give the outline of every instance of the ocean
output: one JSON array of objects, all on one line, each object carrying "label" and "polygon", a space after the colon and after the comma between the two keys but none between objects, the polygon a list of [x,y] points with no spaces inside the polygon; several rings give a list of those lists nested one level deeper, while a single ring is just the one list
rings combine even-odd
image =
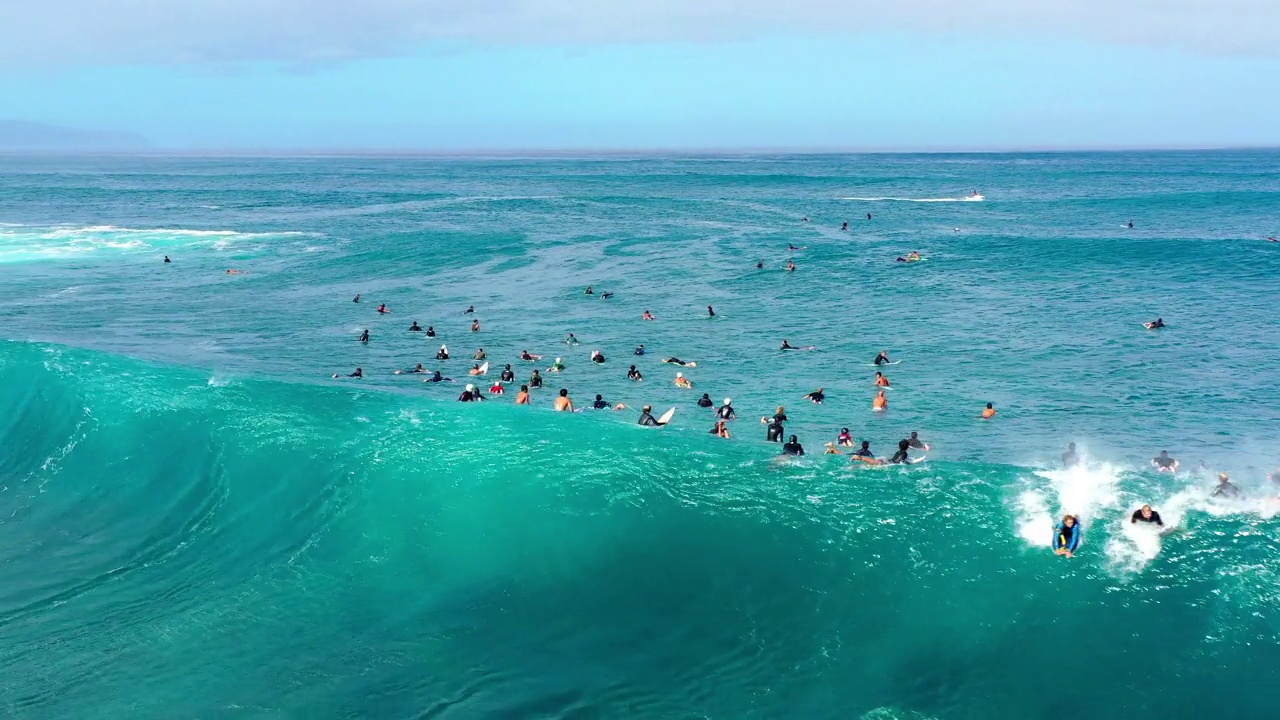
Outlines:
[{"label": "ocean", "polygon": [[[1280,697],[1280,487],[1266,477],[1280,465],[1280,242],[1280,150],[1196,152],[541,158],[0,157],[0,716],[23,718],[847,718],[901,720],[1080,717],[1275,718]],[[527,408],[513,404],[515,386],[483,403],[457,403],[479,347],[492,365],[484,389],[509,362],[520,385],[537,366],[546,381]],[[844,428],[886,458],[914,430],[931,446],[917,465],[872,468],[822,450]],[[782,459],[759,420],[782,405],[806,456]],[[1080,517],[1083,541],[1072,559],[1051,552],[1054,524],[1067,512]],[[715,436],[701,394],[737,408],[729,440]],[[872,413],[874,356],[888,349],[888,411]],[[551,412],[559,388],[583,409],[599,395],[627,410]],[[640,406],[678,410],[666,428],[638,427]],[[1164,534],[1128,522],[1144,502],[1164,515]],[[1178,474],[1157,474],[1149,461],[1164,449],[1182,462]],[[434,384],[402,371],[420,363],[458,381]],[[1220,471],[1243,490],[1235,500],[1210,495]],[[1069,469],[1058,459],[1073,441],[1085,461]],[[823,387],[822,405],[801,397]]]}]

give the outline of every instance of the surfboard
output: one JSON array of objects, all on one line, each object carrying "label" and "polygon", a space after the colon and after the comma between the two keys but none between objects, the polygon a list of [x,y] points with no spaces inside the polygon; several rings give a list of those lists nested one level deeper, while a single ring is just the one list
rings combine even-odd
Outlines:
[{"label": "surfboard", "polygon": [[486,360],[479,368],[478,375],[482,376],[486,374],[489,368],[489,364]]},{"label": "surfboard", "polygon": [[669,423],[676,412],[676,408],[672,407],[661,416],[658,419],[658,423],[661,425],[665,425]]},{"label": "surfboard", "polygon": [[925,461],[928,455],[922,455],[917,458],[909,459],[909,464],[917,464]]},{"label": "surfboard", "polygon": [[[891,361],[886,363],[882,363],[879,365],[897,365],[902,363],[902,360],[895,361]],[[865,365],[872,367],[879,367],[873,362]]]}]

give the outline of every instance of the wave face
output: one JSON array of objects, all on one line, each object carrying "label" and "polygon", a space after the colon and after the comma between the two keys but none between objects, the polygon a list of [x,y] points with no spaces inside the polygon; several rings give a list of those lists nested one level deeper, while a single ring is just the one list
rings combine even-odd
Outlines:
[{"label": "wave face", "polygon": [[[1126,496],[1148,496],[1155,483],[1146,473],[1103,466],[1064,473],[1003,465],[937,462],[905,469],[852,471],[838,458],[811,457],[795,464],[764,460],[751,447],[494,404],[466,409],[429,399],[259,380],[210,383],[205,374],[87,351],[9,342],[0,346],[1,494],[0,661],[6,680],[0,699],[13,717],[297,716],[322,708],[331,715],[729,717],[1040,717],[1063,706],[1110,718],[1123,696],[1125,714],[1168,709],[1189,718],[1229,704],[1243,717],[1266,717],[1280,694],[1272,669],[1280,658],[1280,554],[1264,504],[1222,505],[1173,513],[1175,547],[1135,563],[1124,561]],[[1065,510],[1086,513],[1085,553],[1061,561],[1021,537],[1021,527]]]}]

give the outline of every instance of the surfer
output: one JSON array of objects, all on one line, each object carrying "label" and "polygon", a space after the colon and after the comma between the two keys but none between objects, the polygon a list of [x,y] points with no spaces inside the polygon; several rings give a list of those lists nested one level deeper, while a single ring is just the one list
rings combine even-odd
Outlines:
[{"label": "surfer", "polygon": [[496,395],[501,395],[505,393],[503,386],[500,381],[496,381],[490,388],[490,393]]},{"label": "surfer", "polygon": [[645,310],[642,316],[642,320],[647,321],[652,321],[656,319],[650,312],[649,310]]},{"label": "surfer", "polygon": [[787,269],[789,272],[793,272],[796,270],[796,266],[794,262],[789,260],[787,265]]},{"label": "surfer", "polygon": [[369,332],[366,328],[362,333],[359,338],[359,342],[368,344],[369,339]]},{"label": "surfer", "polygon": [[413,321],[409,330],[411,332],[420,332],[422,329],[416,321]]},{"label": "surfer", "polygon": [[796,435],[791,435],[788,441],[782,446],[782,454],[789,456],[803,456],[805,453],[803,448],[799,442]]},{"label": "surfer", "polygon": [[471,328],[471,332],[480,332],[481,326],[478,319],[473,321]]},{"label": "surfer", "polygon": [[469,375],[474,376],[479,376],[484,374],[479,365],[474,363],[473,366],[469,371]]},{"label": "surfer", "polygon": [[352,301],[354,303],[359,303],[360,301],[360,297],[361,297],[359,293],[357,293],[354,297]]},{"label": "surfer", "polygon": [[628,371],[627,376],[629,380],[635,381],[639,381],[643,380],[641,373],[638,370],[635,365],[631,365]]},{"label": "surfer", "polygon": [[1158,329],[1166,327],[1166,326],[1162,318],[1158,318],[1155,320],[1150,322],[1144,323],[1144,327],[1150,330],[1154,329]]},{"label": "surfer", "polygon": [[569,332],[564,342],[568,345],[575,346],[579,344],[579,340],[575,337],[574,333]]},{"label": "surfer", "polygon": [[561,372],[566,368],[561,359],[563,358],[557,357],[553,363],[548,369],[549,372],[557,373]]},{"label": "surfer", "polygon": [[442,345],[440,349],[436,354],[435,359],[440,360],[449,360],[449,355],[448,350],[446,345]]},{"label": "surfer", "polygon": [[1054,536],[1053,547],[1056,555],[1072,558],[1075,551],[1078,547],[1080,539],[1080,529],[1076,517],[1068,514],[1064,516],[1062,523],[1057,528]]},{"label": "surfer", "polygon": [[716,315],[715,311],[711,305],[707,305],[708,316],[711,317],[715,317]]},{"label": "surfer", "polygon": [[844,221],[841,228],[842,231],[848,231],[848,222]]},{"label": "surfer", "polygon": [[675,357],[668,357],[663,360],[663,364],[675,364],[682,367],[695,367],[697,366],[696,362],[687,362]]},{"label": "surfer", "polygon": [[514,382],[514,374],[510,364],[506,364],[500,375],[500,381],[505,382]]},{"label": "surfer", "polygon": [[418,363],[415,368],[410,371],[409,370],[410,374],[423,374],[426,372],[422,364]]},{"label": "surfer", "polygon": [[992,403],[987,403],[985,408],[983,410],[981,416],[982,419],[991,419],[996,416],[997,412]]},{"label": "surfer", "polygon": [[164,264],[165,263],[171,263],[169,256],[165,255],[163,259]]},{"label": "surfer", "polygon": [[799,349],[790,345],[787,339],[784,339],[779,349],[784,351],[787,350],[792,350]]},{"label": "surfer", "polygon": [[897,452],[889,459],[888,464],[909,464],[908,451],[909,453],[910,444],[908,440],[901,440],[899,443]]},{"label": "surfer", "polygon": [[[357,367],[354,372],[345,376],[346,377],[361,379],[363,378],[363,372],[361,367]],[[334,378],[338,378],[340,377],[337,373],[332,376]]]},{"label": "surfer", "polygon": [[1219,483],[1211,495],[1214,497],[1221,497],[1231,499],[1238,497],[1240,493],[1239,487],[1229,481],[1228,473],[1223,472],[1219,474]]},{"label": "surfer", "polygon": [[864,440],[859,448],[852,453],[853,459],[861,461],[865,461],[869,459],[874,460],[874,455],[869,446],[869,441]]},{"label": "surfer", "polygon": [[536,367],[532,372],[529,383],[530,386],[534,388],[539,388],[543,387],[543,379]]},{"label": "surfer", "polygon": [[475,309],[473,305],[469,305],[469,307],[463,312],[464,316],[466,314],[473,314],[475,313]]},{"label": "surfer", "polygon": [[818,389],[802,396],[803,399],[807,399],[816,404],[822,404],[823,400],[825,399],[824,388],[820,387]]},{"label": "surfer", "polygon": [[603,292],[600,296],[601,299],[604,300],[608,299],[614,296],[614,292]]},{"label": "surfer", "polygon": [[1152,459],[1152,464],[1157,468],[1158,472],[1175,472],[1178,468],[1180,464],[1176,459],[1170,457],[1167,450],[1162,450],[1158,456]]},{"label": "surfer", "polygon": [[731,437],[731,435],[728,429],[726,422],[718,419],[714,426],[709,433],[719,436],[718,437],[727,439]]},{"label": "surfer", "polygon": [[873,401],[873,411],[880,412],[886,411],[888,407],[887,398],[883,389],[881,389]]},{"label": "surfer", "polygon": [[710,398],[708,393],[703,393],[702,397],[697,401],[697,406],[705,408],[714,407],[714,402]]},{"label": "surfer", "polygon": [[606,360],[605,356],[598,350],[593,350],[591,356],[591,361],[595,363],[600,364],[604,363]]},{"label": "surfer", "polygon": [[784,434],[784,429],[785,415],[779,414],[771,418],[761,418],[768,421],[768,425],[766,429],[766,440],[769,442],[781,442]]},{"label": "surfer", "polygon": [[426,331],[426,337],[435,337],[436,333],[433,326],[429,326]]},{"label": "surfer", "polygon": [[678,387],[684,389],[692,389],[693,385],[688,379],[683,376],[683,374],[678,372],[674,381],[674,384]]},{"label": "surfer", "polygon": [[875,380],[874,384],[879,387],[887,388],[892,386],[888,378],[882,374],[882,372],[877,371],[875,375]]},{"label": "surfer", "polygon": [[473,359],[482,361],[486,359],[486,354],[483,348],[478,348],[477,352],[474,354]]},{"label": "surfer", "polygon": [[756,269],[763,269],[763,262],[762,260],[758,260],[756,264]]},{"label": "surfer", "polygon": [[574,408],[571,400],[568,394],[568,390],[561,388],[553,406],[555,411],[564,412],[564,411],[573,412]]},{"label": "surfer", "polygon": [[470,384],[467,384],[463,392],[458,399],[459,402],[473,402],[480,401],[481,398],[477,397],[478,394],[475,391],[474,385]]},{"label": "surfer", "polygon": [[651,413],[652,408],[648,404],[642,408],[642,413],[639,419],[638,424],[645,427],[658,427],[666,424],[653,417]]},{"label": "surfer", "polygon": [[872,215],[871,213],[867,213],[866,215],[866,219],[868,220],[872,220]]},{"label": "surfer", "polygon": [[717,411],[717,415],[720,419],[727,420],[737,419],[736,410],[731,406],[732,400],[729,398],[725,398],[721,407]]},{"label": "surfer", "polygon": [[1129,222],[1128,220],[1127,226],[1129,229],[1133,229],[1134,227],[1134,223],[1130,220]]},{"label": "surfer", "polygon": [[874,363],[875,366],[879,366],[883,364],[890,364],[890,360],[889,358],[888,351],[884,350],[875,358]]},{"label": "surfer", "polygon": [[429,383],[452,382],[454,381],[450,378],[444,377],[441,372],[438,370],[433,373],[432,377],[423,382]]},{"label": "surfer", "polygon": [[1076,446],[1074,442],[1070,442],[1066,452],[1062,454],[1062,461],[1064,466],[1068,468],[1073,467],[1078,464],[1079,460],[1076,450]]},{"label": "surfer", "polygon": [[515,399],[515,405],[530,405],[530,400],[529,389],[528,385],[522,385]]},{"label": "surfer", "polygon": [[592,286],[588,286],[585,290],[585,295],[594,295],[594,291]]},{"label": "surfer", "polygon": [[852,447],[854,443],[854,440],[851,435],[849,430],[847,427],[843,427],[836,441],[836,444],[847,447]]},{"label": "surfer", "polygon": [[1134,511],[1131,517],[1131,524],[1135,524],[1139,522],[1148,523],[1153,523],[1163,528],[1164,524],[1158,512],[1154,511],[1150,505],[1144,505],[1138,510]]},{"label": "surfer", "polygon": [[835,443],[829,442],[825,444],[825,454],[830,455],[839,455],[843,454],[837,447]]},{"label": "surfer", "polygon": [[377,312],[381,314],[386,314],[390,312],[387,308],[385,302],[378,307]]},{"label": "surfer", "polygon": [[638,345],[633,354],[636,356],[641,356],[645,355],[645,348],[643,343]]},{"label": "surfer", "polygon": [[540,360],[542,356],[531,354],[527,349],[522,351],[520,360],[525,361],[533,361]]},{"label": "surfer", "polygon": [[929,444],[921,440],[918,436],[918,432],[913,431],[908,439],[909,446],[914,449],[929,450],[930,448]]}]

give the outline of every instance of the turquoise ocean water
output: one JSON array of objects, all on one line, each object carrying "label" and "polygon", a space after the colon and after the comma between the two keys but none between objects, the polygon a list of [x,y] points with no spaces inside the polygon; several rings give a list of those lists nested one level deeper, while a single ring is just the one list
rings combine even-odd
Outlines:
[{"label": "turquoise ocean water", "polygon": [[[1280,151],[1180,153],[447,160],[400,158],[0,158],[0,716],[24,718],[1041,718],[1275,718],[1280,697],[1280,489],[1265,478],[1280,462],[1280,242]],[[547,384],[526,409],[506,397],[480,405],[455,402],[462,387],[391,372],[419,363],[463,380],[477,346],[527,379],[519,351],[541,353]],[[925,462],[905,468],[853,468],[846,457],[820,454],[843,426],[884,456],[912,430],[933,445]],[[784,463],[757,420],[782,404],[808,456]],[[1074,560],[1048,550],[1053,517],[1079,513],[1085,539]],[[871,413],[873,356],[886,347],[894,358],[888,413]],[[693,404],[703,391],[739,409],[729,441],[710,436],[711,412]],[[583,407],[598,393],[628,411],[554,414],[550,400],[561,386]],[[1150,501],[1173,530],[1162,537],[1129,526],[1128,513]],[[669,428],[637,428],[635,407],[679,408]],[[695,361],[693,392],[675,388],[668,354]],[[1182,461],[1183,473],[1156,476],[1148,460],[1164,448]],[[1233,502],[1208,497],[1219,470],[1245,491]],[[1056,459],[1074,441],[1089,461],[1068,471]],[[412,321],[437,329],[435,340],[406,331]],[[821,385],[828,401],[816,406],[799,397]],[[929,259],[909,266],[893,259],[914,249]],[[994,422],[975,419],[987,401],[1000,410]],[[1169,327],[1149,333],[1140,324],[1159,315]],[[454,353],[446,364],[432,360],[440,342]],[[361,366],[365,380],[329,379]],[[814,352],[779,352],[782,338]],[[625,379],[633,362],[647,379]]]}]

